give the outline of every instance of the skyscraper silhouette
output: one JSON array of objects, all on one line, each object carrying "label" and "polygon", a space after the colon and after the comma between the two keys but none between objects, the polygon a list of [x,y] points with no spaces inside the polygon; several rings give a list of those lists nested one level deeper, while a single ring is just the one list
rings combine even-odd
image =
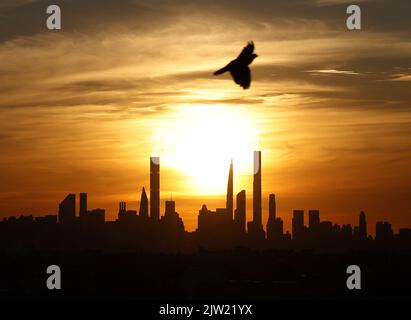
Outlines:
[{"label": "skyscraper silhouette", "polygon": [[261,180],[261,151],[254,151],[254,166],[253,189],[253,223],[257,229],[261,225],[262,227],[262,210],[261,203],[262,199]]},{"label": "skyscraper silhouette", "polygon": [[309,229],[312,231],[317,230],[320,224],[320,221],[319,210],[309,210]]},{"label": "skyscraper silhouette", "polygon": [[80,199],[79,214],[80,218],[84,218],[87,213],[87,193],[80,193]]},{"label": "skyscraper silhouette", "polygon": [[267,223],[267,240],[271,242],[272,243],[277,243],[278,245],[278,242],[284,239],[283,228],[283,220],[280,218],[276,218],[274,219],[269,219]]},{"label": "skyscraper silhouette", "polygon": [[[168,226],[168,231],[172,233],[180,233],[181,236],[184,232],[184,224],[181,218],[175,209],[175,201],[171,200],[167,200],[166,202],[165,200],[165,212],[163,216],[161,217],[161,221],[163,225]],[[174,241],[177,238],[173,238]]]},{"label": "skyscraper silhouette", "polygon": [[157,222],[160,218],[160,157],[150,157],[150,217]]},{"label": "skyscraper silhouette", "polygon": [[231,160],[228,178],[227,191],[226,200],[226,204],[227,216],[228,214],[230,220],[234,219],[233,218],[233,160]]},{"label": "skyscraper silhouette", "polygon": [[74,223],[76,217],[75,215],[76,199],[76,195],[74,194],[68,194],[65,198],[59,205],[59,214],[58,212],[59,219],[59,223],[64,224],[70,224]]},{"label": "skyscraper silhouette", "polygon": [[294,240],[299,239],[301,239],[301,237],[304,231],[304,210],[293,210],[292,227],[292,235]]},{"label": "skyscraper silhouette", "polygon": [[119,203],[119,208],[118,215],[118,219],[121,220],[125,218],[127,209],[126,208],[126,202],[122,201],[120,202]]},{"label": "skyscraper silhouette", "polygon": [[283,220],[280,218],[276,218],[274,222],[273,231],[273,239],[283,239]]},{"label": "skyscraper silhouette", "polygon": [[359,230],[358,228],[359,233],[359,237],[361,240],[365,240],[367,237],[367,229],[366,220],[366,216],[364,212],[365,211],[361,211],[359,217]]},{"label": "skyscraper silhouette", "polygon": [[234,221],[237,230],[242,232],[243,233],[247,232],[246,231],[246,190],[242,190],[237,194],[236,199],[236,207]]},{"label": "skyscraper silhouette", "polygon": [[145,189],[143,186],[142,190],[140,202],[139,215],[142,217],[148,217],[148,200]]},{"label": "skyscraper silhouette", "polygon": [[275,194],[270,194],[269,197],[269,220],[275,220],[276,216],[276,203]]},{"label": "skyscraper silhouette", "polygon": [[269,240],[273,239],[274,235],[275,222],[276,218],[276,205],[275,194],[270,194],[269,197],[269,214],[267,224],[267,237]]},{"label": "skyscraper silhouette", "polygon": [[170,200],[166,200],[168,201],[165,201],[165,214],[170,214],[175,213],[175,201]]},{"label": "skyscraper silhouette", "polygon": [[262,224],[262,208],[261,203],[262,199],[261,176],[261,151],[254,151],[254,165],[253,188],[253,221],[248,223],[248,232],[250,237],[253,241],[260,242],[265,239],[265,235]]}]

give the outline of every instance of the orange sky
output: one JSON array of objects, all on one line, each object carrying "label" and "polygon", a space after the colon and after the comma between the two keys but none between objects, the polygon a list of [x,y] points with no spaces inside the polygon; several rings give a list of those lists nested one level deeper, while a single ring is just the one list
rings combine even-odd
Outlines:
[{"label": "orange sky", "polygon": [[[56,213],[59,201],[69,192],[89,192],[89,207],[106,207],[108,219],[116,218],[118,201],[127,201],[131,210],[137,208],[142,185],[149,189],[149,156],[161,156],[161,183],[162,201],[173,195],[188,230],[196,228],[197,213],[204,202],[211,209],[224,206],[229,159],[234,157],[235,193],[245,188],[250,201],[252,193],[252,150],[262,149],[263,168],[264,222],[269,192],[277,193],[278,215],[284,217],[288,229],[292,208],[320,208],[322,218],[341,223],[356,223],[359,211],[365,209],[373,233],[376,220],[390,220],[396,228],[411,225],[411,30],[409,1],[360,1],[364,17],[363,30],[352,32],[345,29],[345,1],[211,1],[207,3],[178,1],[60,1],[63,17],[62,31],[49,31],[44,28],[46,1],[3,1],[0,8],[0,216]],[[214,78],[212,72],[237,56],[242,47],[251,39],[255,41],[258,57],[251,66],[253,80],[250,89],[245,91],[234,84],[228,75]],[[384,14],[389,6],[392,14],[387,18]]]}]

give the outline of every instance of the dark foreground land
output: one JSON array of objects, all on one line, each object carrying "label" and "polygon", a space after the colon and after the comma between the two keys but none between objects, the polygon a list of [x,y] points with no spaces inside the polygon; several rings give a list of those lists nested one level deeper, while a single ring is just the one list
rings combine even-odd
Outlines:
[{"label": "dark foreground land", "polygon": [[[105,299],[172,300],[221,299],[226,301],[231,299],[254,300],[285,299],[361,299],[366,298],[411,299],[411,251],[392,251],[358,252],[331,254],[317,254],[311,251],[294,252],[282,251],[269,251],[259,252],[240,249],[224,252],[214,252],[200,251],[194,254],[103,253],[95,252],[69,253],[0,253],[0,299],[36,298],[43,299]],[[359,265],[362,272],[362,290],[348,290],[346,286],[347,275],[346,268],[350,265]],[[48,276],[46,270],[48,265],[57,265],[61,268],[62,290],[47,290],[46,283]]]}]

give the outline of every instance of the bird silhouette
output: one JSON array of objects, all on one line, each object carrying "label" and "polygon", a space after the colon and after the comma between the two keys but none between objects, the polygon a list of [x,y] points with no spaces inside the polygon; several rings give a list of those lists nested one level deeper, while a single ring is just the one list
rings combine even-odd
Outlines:
[{"label": "bird silhouette", "polygon": [[251,79],[251,72],[248,65],[252,63],[253,61],[258,55],[254,53],[254,44],[251,40],[243,49],[237,58],[233,60],[224,67],[214,72],[214,75],[219,75],[229,71],[234,81],[244,89],[248,89],[250,87]]}]

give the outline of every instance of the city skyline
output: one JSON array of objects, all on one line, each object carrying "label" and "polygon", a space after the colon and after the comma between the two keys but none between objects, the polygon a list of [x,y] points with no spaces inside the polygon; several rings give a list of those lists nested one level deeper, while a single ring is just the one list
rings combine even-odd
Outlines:
[{"label": "city skyline", "polygon": [[[236,194],[234,203],[233,183],[235,178],[235,163],[231,160],[226,182],[227,188],[225,207],[209,209],[205,203],[198,211],[198,224],[195,232],[186,232],[175,199],[166,200],[162,213],[158,214],[161,185],[161,158],[150,156],[150,202],[143,185],[139,210],[129,209],[126,201],[119,201],[117,220],[106,221],[104,208],[94,208],[88,204],[88,194],[84,192],[67,194],[58,205],[58,215],[8,217],[0,221],[0,252],[6,257],[4,267],[8,280],[2,283],[2,294],[8,297],[16,297],[23,283],[30,283],[29,290],[24,290],[24,295],[44,296],[44,263],[58,263],[64,270],[64,297],[106,297],[123,296],[128,298],[189,297],[207,296],[211,291],[214,299],[219,292],[221,297],[256,299],[316,297],[332,297],[349,296],[349,268],[356,267],[360,275],[365,272],[364,297],[386,296],[393,298],[392,288],[406,288],[411,240],[411,228],[400,228],[398,233],[393,230],[390,221],[377,221],[375,238],[369,234],[371,227],[364,212],[359,213],[356,224],[339,225],[323,219],[319,209],[295,209],[292,213],[292,232],[285,231],[282,218],[277,215],[277,196],[273,193],[268,196],[269,214],[266,233],[263,229],[261,198],[262,178],[264,171],[261,165],[262,151],[254,151],[252,221],[246,222],[246,193],[243,189]],[[387,274],[396,281],[380,284]],[[357,282],[357,289],[362,289],[362,282]],[[396,296],[401,296],[402,291],[394,291]]]},{"label": "city skyline", "polygon": [[[231,221],[240,232],[245,232],[255,239],[279,240],[281,236],[289,234],[293,240],[298,239],[305,229],[313,230],[319,227],[323,223],[334,225],[340,228],[339,224],[333,224],[336,222],[320,220],[320,209],[307,208],[293,209],[289,216],[291,217],[291,228],[287,229],[284,225],[284,217],[277,214],[277,202],[275,193],[270,193],[267,200],[268,204],[267,220],[263,223],[262,205],[264,201],[262,194],[262,151],[254,151],[253,162],[253,177],[252,208],[247,210],[246,195],[246,190],[242,189],[236,193],[236,201],[234,204],[234,180],[235,175],[233,158],[230,162],[227,181],[227,189],[224,208],[216,208],[215,213],[226,216],[227,221]],[[161,207],[161,188],[160,157],[150,157],[150,181],[149,188],[150,192],[148,197],[145,190],[146,186],[141,187],[140,201],[136,210],[130,208],[125,201],[119,201],[116,219],[106,219],[106,210],[99,208],[88,211],[88,192],[79,192],[78,201],[75,193],[68,193],[58,207],[58,222],[63,224],[72,224],[78,219],[89,219],[103,222],[110,221],[120,221],[128,217],[137,216],[148,218],[153,221],[158,222],[169,214],[176,211],[176,201],[171,197],[165,200]],[[349,228],[349,234],[356,234],[361,240],[366,240],[368,236],[375,235],[387,226],[393,234],[397,231],[392,228],[392,224],[385,219],[376,222],[374,231],[371,227],[367,232],[367,226],[365,214],[362,209],[359,215],[359,224],[356,228],[352,223],[342,223],[342,229]],[[183,230],[190,232],[199,230],[200,220],[194,230],[186,229],[184,220],[178,215],[183,224]],[[200,211],[212,212],[207,209],[207,204],[204,202]],[[408,229],[407,226],[401,226],[403,230]],[[49,213],[48,217],[53,217]]]},{"label": "city skyline", "polygon": [[347,310],[370,299],[382,301],[411,298],[411,0],[275,0],[217,0],[197,1],[175,0],[43,0],[0,0],[0,300],[48,306],[61,301],[72,301],[71,307],[83,301],[133,301],[134,314],[145,319],[170,317],[208,318],[225,314],[257,318],[278,314],[276,304],[290,301],[292,308],[280,307],[289,313],[306,302],[317,315],[329,301],[342,301]]},{"label": "city skyline", "polygon": [[[162,160],[161,208],[172,192],[188,229],[195,229],[199,196],[213,207],[225,206],[227,172],[230,159],[234,159],[236,176],[233,187],[235,191],[246,190],[248,208],[252,208],[252,151],[263,151],[262,165],[264,169],[262,196],[266,199],[273,191],[277,196],[277,212],[284,218],[285,228],[290,229],[292,208],[320,208],[323,216],[338,223],[355,222],[354,216],[363,209],[371,222],[388,217],[397,231],[400,225],[411,225],[411,85],[411,62],[409,0],[368,0],[360,3],[365,23],[362,30],[346,30],[347,4],[345,0],[287,0],[254,2],[226,0],[191,5],[183,1],[107,1],[89,0],[86,7],[81,0],[61,0],[62,30],[48,30],[45,24],[47,17],[45,2],[40,0],[3,1],[0,5],[0,81],[2,88],[0,99],[0,217],[29,213],[36,215],[55,211],[57,203],[69,192],[87,190],[93,207],[105,207],[108,219],[116,219],[118,198],[127,201],[129,207],[137,208],[141,190],[139,186],[149,184],[147,155],[159,156]],[[235,85],[229,75],[212,76],[214,71],[225,64],[251,39],[259,56],[252,64],[252,87],[246,90]],[[262,219],[267,221],[268,203],[263,200]]]}]

